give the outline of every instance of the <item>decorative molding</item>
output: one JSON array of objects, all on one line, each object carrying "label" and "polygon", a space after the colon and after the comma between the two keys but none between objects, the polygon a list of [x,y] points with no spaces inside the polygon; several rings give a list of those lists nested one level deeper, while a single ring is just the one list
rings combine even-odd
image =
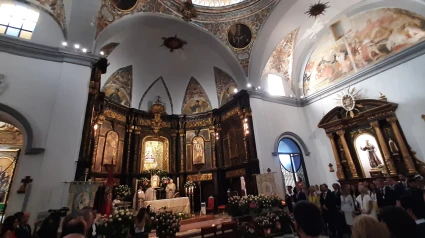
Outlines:
[{"label": "decorative molding", "polygon": [[0,52],[8,53],[25,57],[38,59],[56,62],[68,63],[85,66],[92,67],[93,64],[99,60],[99,57],[91,54],[79,52],[72,51],[67,49],[56,48],[35,43],[26,40],[22,40],[18,38],[5,35],[0,35]]},{"label": "decorative molding", "polygon": [[110,110],[105,110],[103,114],[104,114],[104,116],[109,118],[117,120],[125,123],[126,122],[126,118],[125,116]]},{"label": "decorative molding", "polygon": [[34,137],[33,130],[29,122],[28,121],[21,113],[10,107],[1,103],[0,104],[0,112],[3,112],[7,114],[13,118],[22,126],[21,131],[26,136],[24,137],[26,141],[24,151],[25,149],[25,154],[29,155],[33,155],[42,153],[46,149],[42,148],[37,148],[33,147],[34,145]]},{"label": "decorative molding", "polygon": [[211,181],[212,179],[212,173],[209,173],[205,174],[199,174],[191,175],[187,175],[187,181]]},{"label": "decorative molding", "polygon": [[289,138],[295,140],[296,143],[300,146],[301,146],[303,153],[304,151],[305,156],[309,156],[310,154],[310,152],[307,146],[301,138],[296,134],[292,132],[287,131],[287,132],[282,133],[277,139],[274,146],[275,150],[275,152],[272,152],[273,156],[277,156],[278,154],[278,146],[281,140],[285,138]]},{"label": "decorative molding", "polygon": [[226,172],[226,178],[230,178],[237,177],[245,176],[246,174],[246,173],[245,169],[241,168],[243,169],[231,170]]},{"label": "decorative molding", "polygon": [[294,98],[281,96],[273,96],[266,92],[261,90],[248,90],[248,93],[250,97],[251,98],[262,99],[260,100],[281,104],[296,107],[301,107],[305,106],[305,102],[301,99]]},{"label": "decorative molding", "polygon": [[224,115],[223,114],[222,120],[224,121],[233,116],[236,115],[240,114],[240,109],[238,106],[234,108],[229,111]]}]

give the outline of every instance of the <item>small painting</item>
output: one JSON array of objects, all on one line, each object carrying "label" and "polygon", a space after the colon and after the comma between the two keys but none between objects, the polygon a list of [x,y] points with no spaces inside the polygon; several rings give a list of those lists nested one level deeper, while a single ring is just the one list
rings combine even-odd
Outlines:
[{"label": "small painting", "polygon": [[373,171],[380,171],[380,167],[384,165],[383,159],[377,142],[374,136],[368,133],[364,133],[355,138],[354,142],[359,161],[363,169],[365,177],[371,177],[370,172]]},{"label": "small painting", "polygon": [[199,137],[194,137],[192,141],[192,145],[193,153],[192,152],[193,158],[193,163],[194,165],[199,164],[205,164],[205,152],[204,147],[205,149],[205,143],[203,138],[198,136]]},{"label": "small painting", "polygon": [[237,49],[242,49],[246,47],[251,43],[252,37],[252,33],[250,27],[244,24],[240,23],[236,23],[231,26],[230,27],[228,31],[228,41],[231,46]]},{"label": "small painting", "polygon": [[120,10],[125,11],[129,11],[133,9],[136,5],[138,1],[139,0],[110,0],[110,1],[114,7],[118,8]]},{"label": "small painting", "polygon": [[105,97],[107,97],[110,101],[129,107],[131,103],[132,83],[132,65],[119,69],[112,74],[107,81],[103,87],[101,91],[105,93]]}]

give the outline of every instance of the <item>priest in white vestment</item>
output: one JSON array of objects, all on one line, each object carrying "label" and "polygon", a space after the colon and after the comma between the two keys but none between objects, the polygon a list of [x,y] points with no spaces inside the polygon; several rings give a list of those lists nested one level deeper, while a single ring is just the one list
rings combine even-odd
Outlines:
[{"label": "priest in white vestment", "polygon": [[156,191],[151,187],[149,187],[146,191],[145,193],[146,201],[152,201],[156,200]]},{"label": "priest in white vestment", "polygon": [[166,187],[166,198],[169,199],[173,198],[175,194],[176,190],[176,185],[174,184],[172,178],[171,180],[170,178],[169,183]]}]

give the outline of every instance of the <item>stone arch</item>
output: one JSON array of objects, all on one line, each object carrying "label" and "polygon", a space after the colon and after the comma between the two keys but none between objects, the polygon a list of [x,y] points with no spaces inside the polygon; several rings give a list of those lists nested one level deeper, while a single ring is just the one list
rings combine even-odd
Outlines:
[{"label": "stone arch", "polygon": [[287,138],[289,138],[293,140],[301,147],[302,151],[305,156],[309,156],[310,154],[310,152],[308,148],[302,139],[296,134],[292,132],[288,131],[283,133],[277,138],[276,142],[275,140],[274,151],[271,153],[275,156],[279,155],[278,154],[278,149],[279,143],[282,139]]},{"label": "stone arch", "polygon": [[42,148],[38,148],[34,147],[34,137],[33,130],[29,122],[21,113],[14,109],[4,104],[0,103],[0,118],[6,122],[11,124],[17,127],[23,132],[25,140],[25,144],[24,145],[23,150],[26,155],[33,155],[42,153],[46,149]]}]

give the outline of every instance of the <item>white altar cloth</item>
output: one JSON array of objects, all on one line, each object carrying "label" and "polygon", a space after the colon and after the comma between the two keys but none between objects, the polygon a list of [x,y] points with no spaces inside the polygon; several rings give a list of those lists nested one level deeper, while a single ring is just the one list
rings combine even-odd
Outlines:
[{"label": "white altar cloth", "polygon": [[153,210],[159,210],[164,207],[166,207],[168,211],[169,210],[173,211],[175,213],[183,213],[190,214],[190,203],[188,197],[179,197],[181,198],[164,199],[160,200],[148,201],[143,202],[146,208],[149,204]]}]

